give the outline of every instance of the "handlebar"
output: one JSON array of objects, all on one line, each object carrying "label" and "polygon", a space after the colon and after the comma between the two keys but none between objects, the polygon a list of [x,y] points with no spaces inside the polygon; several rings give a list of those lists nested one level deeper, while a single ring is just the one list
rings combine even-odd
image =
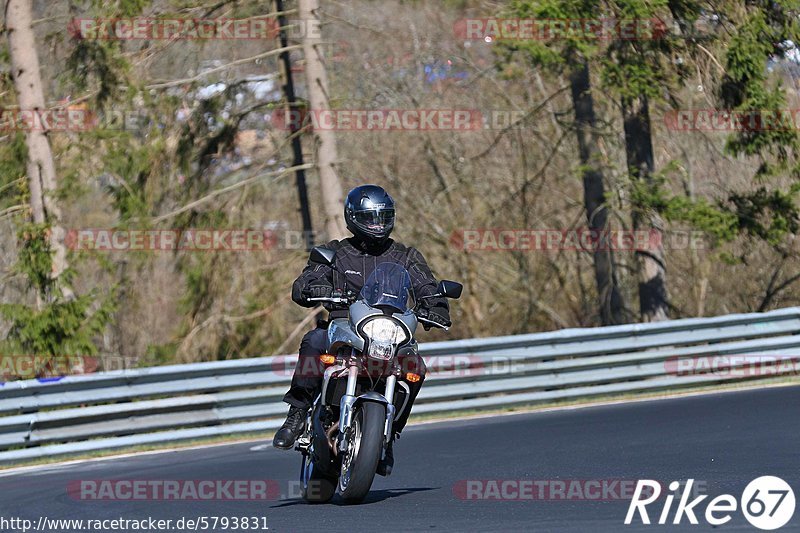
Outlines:
[{"label": "handlebar", "polygon": [[438,323],[425,318],[421,317],[417,314],[417,318],[420,323],[445,330],[446,331],[450,330],[448,326],[444,326]]},{"label": "handlebar", "polygon": [[[356,300],[355,298],[349,297],[340,297],[336,296],[334,297],[325,297],[307,298],[307,302],[323,302],[337,304],[349,304]],[[448,331],[449,327],[423,317],[418,312],[414,312],[418,321],[424,325],[441,329]]]},{"label": "handlebar", "polygon": [[319,297],[315,298],[307,298],[306,301],[311,302],[323,302],[339,304],[347,304],[351,303],[352,299],[345,297]]}]

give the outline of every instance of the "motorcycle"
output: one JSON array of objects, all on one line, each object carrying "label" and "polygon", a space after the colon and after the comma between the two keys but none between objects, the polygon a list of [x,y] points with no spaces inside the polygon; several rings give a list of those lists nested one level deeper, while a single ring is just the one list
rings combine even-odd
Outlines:
[{"label": "motorcycle", "polygon": [[[407,410],[410,393],[408,382],[420,381],[420,376],[403,368],[400,362],[405,355],[417,355],[418,349],[415,332],[419,322],[426,327],[448,328],[427,319],[423,304],[425,300],[436,297],[459,298],[463,288],[460,283],[444,280],[439,283],[436,293],[426,297],[415,298],[414,307],[410,307],[409,300],[413,293],[410,275],[402,265],[394,263],[380,263],[368,278],[358,296],[335,293],[330,297],[309,299],[318,302],[349,306],[348,318],[334,318],[328,325],[328,350],[319,359],[324,368],[322,391],[313,404],[308,417],[305,432],[297,439],[296,448],[302,453],[301,474],[302,498],[309,502],[322,503],[329,501],[337,490],[345,503],[361,503],[369,492],[380,460],[385,458],[385,450],[391,440],[393,423]],[[334,250],[316,246],[311,253],[312,261],[334,267]]]}]

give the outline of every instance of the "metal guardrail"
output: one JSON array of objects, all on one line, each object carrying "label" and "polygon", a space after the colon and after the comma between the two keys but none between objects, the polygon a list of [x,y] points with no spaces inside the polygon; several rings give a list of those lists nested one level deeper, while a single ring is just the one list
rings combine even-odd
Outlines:
[{"label": "metal guardrail", "polygon": [[[616,394],[667,390],[800,373],[800,307],[769,312],[606,327],[562,330],[553,332],[421,344],[420,350],[429,366],[426,383],[413,409],[416,414],[483,409]],[[174,442],[228,434],[258,433],[279,427],[288,408],[280,401],[288,386],[297,356],[281,356],[157,367],[66,377],[56,380],[29,380],[0,383],[0,463],[11,463],[40,458],[150,444]]]}]

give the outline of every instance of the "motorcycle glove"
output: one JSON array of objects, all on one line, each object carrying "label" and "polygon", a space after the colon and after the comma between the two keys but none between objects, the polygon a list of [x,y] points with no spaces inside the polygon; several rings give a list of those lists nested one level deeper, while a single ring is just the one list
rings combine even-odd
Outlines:
[{"label": "motorcycle glove", "polygon": [[428,319],[441,325],[449,328],[452,324],[449,314],[448,310],[442,307],[434,307],[429,310]]},{"label": "motorcycle glove", "polygon": [[328,298],[332,296],[333,291],[333,287],[329,285],[325,284],[320,284],[318,285],[313,285],[309,286],[302,291],[302,295],[307,299],[314,298]]},{"label": "motorcycle glove", "polygon": [[[440,307],[433,307],[435,308],[421,309],[420,316],[435,323],[445,327],[451,327],[451,322],[448,310]],[[431,326],[423,323],[424,330],[430,330]]]}]

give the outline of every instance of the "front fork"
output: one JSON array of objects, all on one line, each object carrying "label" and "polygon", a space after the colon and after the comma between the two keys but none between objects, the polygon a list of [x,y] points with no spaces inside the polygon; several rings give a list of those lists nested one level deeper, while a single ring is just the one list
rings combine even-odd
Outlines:
[{"label": "front fork", "polygon": [[386,418],[384,432],[384,444],[388,444],[392,437],[392,429],[395,416],[394,396],[397,382],[397,377],[394,373],[386,378],[385,397],[387,401],[386,410]]},{"label": "front fork", "polygon": [[[353,407],[357,399],[355,395],[358,375],[360,367],[357,360],[352,359],[348,368],[348,375],[346,393],[342,397],[340,401],[340,413],[339,426],[340,436],[338,444],[340,452],[346,452],[348,444],[348,436],[352,430],[351,426],[353,413]],[[392,374],[386,378],[386,383],[384,397],[386,401],[386,416],[384,430],[384,446],[391,440],[392,434],[392,429],[396,410],[393,403],[397,381],[397,369],[393,369]]]},{"label": "front fork", "polygon": [[353,408],[356,398],[355,394],[359,368],[357,361],[351,361],[348,371],[348,375],[346,393],[342,397],[340,401],[339,437],[339,451],[344,453],[347,449],[348,441],[348,437],[351,431]]}]

